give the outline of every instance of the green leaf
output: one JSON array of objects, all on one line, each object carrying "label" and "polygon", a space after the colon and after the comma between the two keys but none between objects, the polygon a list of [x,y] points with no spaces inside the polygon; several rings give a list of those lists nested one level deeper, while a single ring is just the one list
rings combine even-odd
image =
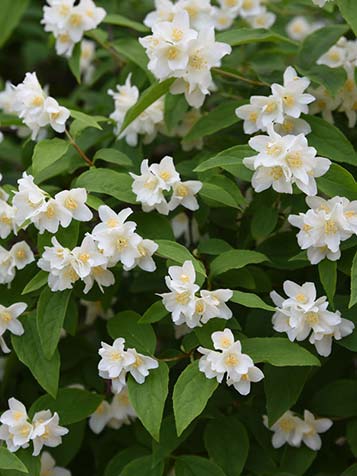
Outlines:
[{"label": "green leaf", "polygon": [[297,476],[303,476],[312,464],[316,457],[317,456],[317,452],[310,449],[305,446],[301,446],[300,448],[295,448],[287,446],[284,451],[283,456],[281,461],[281,465],[280,469],[283,471],[289,471],[293,474]]},{"label": "green leaf", "polygon": [[290,342],[289,339],[277,337],[266,337],[262,338],[249,338],[241,341],[244,352],[248,354],[252,358],[255,363],[265,362],[278,367],[295,366],[320,366],[320,362],[318,358],[302,347],[295,343]]},{"label": "green leaf", "polygon": [[139,384],[132,378],[128,378],[128,385],[129,399],[139,418],[143,425],[155,440],[159,442],[161,424],[163,416],[164,407],[168,393],[169,371],[167,364],[161,361],[158,368],[150,371],[150,373],[143,384]]},{"label": "green leaf", "polygon": [[341,475],[342,476],[355,476],[357,473],[357,463],[355,463],[344,471]]},{"label": "green leaf", "polygon": [[339,196],[343,196],[351,200],[357,200],[357,184],[354,179],[354,178],[347,170],[340,166],[336,164],[332,164],[328,172],[324,176],[317,179],[318,187],[319,191],[325,194],[329,197]]},{"label": "green leaf", "polygon": [[235,269],[240,269],[250,264],[256,264],[268,261],[267,257],[261,253],[249,250],[230,250],[222,254],[213,260],[210,267],[211,271],[211,276],[216,276],[224,273],[230,270]]},{"label": "green leaf", "polygon": [[137,117],[157,100],[168,92],[171,86],[175,80],[175,78],[170,78],[160,83],[155,83],[143,92],[138,100],[135,105],[130,108],[126,114],[121,130],[121,132],[125,130]]},{"label": "green leaf", "polygon": [[249,440],[247,432],[243,424],[233,415],[228,417],[220,417],[208,423],[204,434],[205,446],[210,457],[214,462],[222,468],[227,476],[239,476],[242,472],[248,456],[249,444]]},{"label": "green leaf", "polygon": [[71,116],[75,119],[71,125],[70,130],[71,134],[75,137],[81,133],[81,132],[87,128],[94,128],[99,130],[103,130],[99,122],[107,122],[110,120],[106,117],[102,116],[94,116],[86,114],[80,111],[70,109]]},{"label": "green leaf", "polygon": [[156,243],[160,246],[156,254],[161,257],[169,259],[181,265],[187,260],[192,261],[195,268],[196,272],[200,274],[201,276],[206,277],[206,273],[203,265],[201,262],[194,258],[192,254],[188,251],[186,247],[178,243],[167,240],[156,240]]},{"label": "green leaf", "polygon": [[347,418],[357,416],[357,380],[340,379],[342,380],[336,380],[328,383],[317,391],[313,397],[310,406],[312,412],[329,417],[340,417]]},{"label": "green leaf", "polygon": [[200,190],[199,194],[201,198],[205,199],[209,205],[214,206],[214,205],[219,207],[223,205],[224,206],[235,208],[240,208],[236,201],[228,191],[220,186],[212,183],[203,183],[202,189]]},{"label": "green leaf", "polygon": [[127,174],[117,172],[113,170],[101,168],[93,168],[83,173],[76,181],[76,186],[86,188],[88,192],[92,192],[99,193],[111,196],[122,202],[133,204],[136,204],[136,197],[132,191],[132,178]]},{"label": "green leaf", "polygon": [[74,76],[79,84],[81,83],[81,76],[80,63],[82,47],[82,43],[80,42],[74,47],[72,55],[68,60],[68,64],[71,71]]},{"label": "green leaf", "polygon": [[65,425],[70,425],[76,423],[85,419],[93,413],[94,413],[103,400],[103,396],[85,390],[74,388],[63,388],[58,391],[58,395],[55,399],[48,395],[41,396],[32,406],[29,413],[32,416],[39,411],[48,409],[59,414],[60,418],[60,424]]},{"label": "green leaf", "polygon": [[175,472],[176,476],[225,476],[225,473],[215,464],[204,458],[196,456],[179,456],[176,461],[175,468]]},{"label": "green leaf", "polygon": [[154,79],[153,78],[152,74],[148,71],[147,66],[148,62],[148,58],[144,49],[138,41],[139,40],[127,36],[124,38],[114,41],[111,45],[117,52],[125,58],[133,63],[143,70],[150,80]]},{"label": "green leaf", "polygon": [[147,310],[139,321],[140,324],[144,324],[157,322],[162,320],[164,318],[169,315],[169,313],[166,309],[162,303],[162,301],[161,300],[152,304]]},{"label": "green leaf", "polygon": [[305,120],[310,124],[312,130],[308,137],[309,145],[315,147],[320,155],[328,158],[335,162],[346,163],[357,166],[357,155],[352,144],[341,131],[331,124],[321,118],[313,116],[304,116]]},{"label": "green leaf", "polygon": [[348,23],[356,36],[357,36],[357,6],[355,0],[337,0],[336,2],[340,10],[342,15]]},{"label": "green leaf", "polygon": [[39,335],[37,330],[36,315],[37,314],[33,313],[21,319],[25,333],[21,336],[12,335],[11,338],[13,347],[20,361],[28,367],[35,378],[44,390],[54,397],[56,396],[58,388],[60,363],[60,359],[58,351],[55,352],[51,359],[47,359],[43,352]]},{"label": "green leaf", "polygon": [[349,304],[349,308],[353,307],[357,302],[357,251],[356,253],[353,260],[351,270],[351,292]]},{"label": "green leaf", "polygon": [[247,293],[239,291],[234,291],[231,301],[241,305],[245,307],[261,309],[272,312],[275,312],[275,308],[267,304],[258,296],[252,293]]},{"label": "green leaf", "polygon": [[0,469],[3,470],[14,470],[19,471],[22,473],[28,473],[28,469],[26,467],[18,457],[5,448],[4,447],[0,447]]},{"label": "green leaf", "polygon": [[329,259],[325,259],[319,263],[318,266],[319,275],[321,283],[323,286],[329,301],[330,305],[333,306],[334,295],[336,291],[337,277],[337,263],[333,261],[327,260]]},{"label": "green leaf", "polygon": [[151,325],[147,324],[139,324],[141,317],[140,315],[132,311],[125,311],[119,313],[108,321],[107,327],[109,335],[114,339],[121,337],[126,339],[126,347],[134,347],[138,352],[142,352],[150,354],[154,354],[156,347],[156,337]]},{"label": "green leaf", "polygon": [[198,360],[192,363],[182,372],[175,385],[173,393],[173,403],[176,426],[178,436],[180,436],[193,420],[202,413],[208,401],[218,386],[216,379],[207,379],[203,373],[199,371]]},{"label": "green leaf", "polygon": [[80,451],[86,431],[87,427],[87,423],[86,419],[76,423],[68,426],[69,431],[65,438],[62,441],[61,445],[50,451],[55,460],[58,466],[62,466],[64,467],[68,466],[78,453]]},{"label": "green leaf", "polygon": [[0,28],[0,47],[2,47],[19,23],[28,6],[29,0],[2,0],[1,5]]},{"label": "green leaf", "polygon": [[203,137],[213,134],[234,124],[242,120],[236,116],[235,112],[236,108],[242,104],[242,101],[228,101],[230,102],[223,103],[214,109],[210,111],[196,122],[184,139],[186,141],[194,141]]},{"label": "green leaf", "polygon": [[133,164],[131,159],[121,151],[114,149],[105,148],[97,151],[93,159],[94,164],[97,160],[102,160],[106,162],[115,164],[124,167],[132,167]]},{"label": "green leaf", "polygon": [[35,177],[43,170],[51,165],[64,156],[68,149],[70,144],[62,139],[55,138],[53,139],[48,139],[38,142],[34,148],[34,152],[32,160],[32,172]]},{"label": "green leaf", "polygon": [[270,206],[260,206],[255,212],[252,219],[251,224],[251,232],[254,239],[257,240],[267,237],[272,233],[275,228],[277,224],[279,215],[277,209]]},{"label": "green leaf", "polygon": [[169,218],[158,213],[153,212],[149,213],[141,212],[137,212],[132,215],[132,219],[137,225],[137,233],[146,238],[156,241],[159,239],[170,240],[172,241],[175,240],[173,233],[171,224]]},{"label": "green leaf", "polygon": [[[40,457],[32,457],[32,450],[28,449],[19,449],[16,453],[16,457],[24,464],[26,468],[26,472],[31,476],[40,476]],[[25,471],[21,470],[9,469],[4,471],[0,470],[0,476],[23,476]]]},{"label": "green leaf", "polygon": [[145,456],[140,458],[139,458],[132,461],[121,471],[120,476],[162,476],[164,468],[164,464],[162,462],[152,468],[152,456]]},{"label": "green leaf", "polygon": [[334,97],[340,92],[344,85],[347,78],[346,71],[342,67],[336,68],[331,68],[325,65],[312,65],[310,69],[297,68],[299,73],[304,76],[306,76],[312,81],[317,84],[322,86],[329,91],[332,96]]},{"label": "green leaf", "polygon": [[357,419],[354,419],[347,422],[346,434],[349,446],[354,456],[357,457]]},{"label": "green leaf", "polygon": [[[111,459],[106,467],[105,471],[104,476],[116,476],[120,475],[125,466],[126,466],[132,461],[142,456],[147,455],[148,451],[147,449],[140,446],[133,446],[123,450],[118,453]],[[151,464],[147,466],[151,468]]]},{"label": "green leaf", "polygon": [[47,359],[51,359],[57,348],[66,314],[72,290],[67,290],[60,292],[53,293],[47,286],[41,293],[37,306],[37,327],[41,342],[43,353]]},{"label": "green leaf", "polygon": [[47,284],[48,280],[48,273],[45,272],[41,270],[30,280],[23,290],[21,294],[25,295],[38,290]]},{"label": "green leaf", "polygon": [[315,31],[305,38],[301,46],[299,54],[299,64],[304,68],[308,69],[315,64],[320,57],[332,46],[336,43],[338,39],[348,31],[347,25],[330,25]]},{"label": "green leaf", "polygon": [[188,105],[186,100],[183,95],[178,95],[166,94],[165,101],[165,105],[164,118],[166,126],[169,132],[173,131],[184,117],[188,109]]},{"label": "green leaf", "polygon": [[199,253],[202,254],[214,255],[218,255],[224,252],[228,251],[232,249],[232,246],[224,240],[211,238],[209,239],[205,239],[199,243],[198,248]]},{"label": "green leaf", "polygon": [[149,33],[150,31],[151,30],[141,23],[131,20],[121,15],[117,14],[108,14],[104,19],[102,23],[126,27],[142,33]]},{"label": "green leaf", "polygon": [[269,426],[272,426],[284,413],[295,405],[298,400],[308,377],[311,371],[311,367],[297,367],[293,368],[275,367],[269,365],[265,365],[264,370],[264,384],[266,399],[267,414],[269,421]]},{"label": "green leaf", "polygon": [[283,42],[291,44],[296,46],[297,43],[289,38],[284,36],[265,29],[238,28],[240,29],[233,29],[220,33],[216,34],[216,40],[222,42],[227,43],[232,46],[237,46],[245,44],[265,42],[279,43]]}]

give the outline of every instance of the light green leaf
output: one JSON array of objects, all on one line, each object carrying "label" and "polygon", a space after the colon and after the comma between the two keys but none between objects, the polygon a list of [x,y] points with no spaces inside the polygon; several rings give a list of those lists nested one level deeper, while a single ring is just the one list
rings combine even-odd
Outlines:
[{"label": "light green leaf", "polygon": [[247,293],[239,291],[234,291],[231,301],[241,305],[245,307],[261,309],[273,312],[275,311],[275,308],[267,304],[258,296],[252,293]]},{"label": "light green leaf", "polygon": [[178,95],[166,94],[165,99],[165,106],[164,117],[166,126],[169,132],[176,128],[183,119],[188,109],[188,105],[186,100],[183,95]]},{"label": "light green leaf", "polygon": [[305,118],[310,125],[312,130],[308,137],[309,145],[315,147],[317,150],[319,155],[330,159],[335,162],[346,163],[357,166],[357,155],[352,144],[341,131],[331,124],[321,118],[313,116],[305,116]]},{"label": "light green leaf", "polygon": [[132,191],[132,184],[133,180],[129,174],[117,172],[113,170],[102,168],[93,168],[83,173],[76,181],[76,186],[86,188],[88,192],[100,193],[111,196],[122,202],[134,204],[136,203],[136,197]]},{"label": "light green leaf", "polygon": [[287,338],[273,337],[265,337],[263,338],[252,338],[244,339],[241,341],[244,352],[248,354],[252,358],[255,363],[265,362],[278,367],[295,366],[320,366],[320,360],[304,348],[295,343],[290,342]]},{"label": "light green leaf", "polygon": [[165,404],[168,393],[169,371],[167,364],[161,361],[158,368],[150,371],[150,373],[143,384],[139,384],[132,378],[128,378],[128,385],[129,399],[139,418],[143,425],[155,440],[159,442],[160,434],[160,430],[163,414]]},{"label": "light green leaf", "polygon": [[214,206],[225,206],[235,208],[240,208],[236,201],[228,191],[220,186],[213,183],[204,182],[202,188],[199,193],[200,197],[206,200],[209,205]]},{"label": "light green leaf", "polygon": [[30,280],[22,292],[22,296],[38,290],[47,284],[48,280],[48,273],[45,272],[41,270]]},{"label": "light green leaf", "polygon": [[161,97],[167,93],[175,80],[175,78],[170,78],[160,83],[155,83],[147,89],[142,93],[139,99],[133,107],[128,110],[125,117],[121,130],[121,132],[125,130],[138,116]]},{"label": "light green leaf", "polygon": [[178,243],[167,240],[156,240],[156,243],[160,246],[156,254],[161,257],[169,259],[181,265],[187,260],[192,261],[196,271],[198,273],[203,277],[206,277],[205,269],[202,263],[195,258],[193,256],[184,246]]},{"label": "light green leaf", "polygon": [[271,31],[264,29],[241,28],[237,29],[233,29],[223,32],[216,34],[216,40],[222,42],[227,43],[232,46],[237,46],[245,44],[267,42],[279,43],[283,42],[288,43],[293,45],[297,45],[297,43],[289,38]]},{"label": "light green leaf", "polygon": [[225,476],[225,473],[215,464],[204,458],[196,456],[179,456],[176,461],[175,468],[175,472],[176,476]]},{"label": "light green leaf", "polygon": [[106,162],[115,164],[124,167],[132,167],[133,164],[131,159],[121,151],[114,149],[104,148],[106,149],[101,149],[97,151],[93,159],[94,164],[97,160],[102,160]]},{"label": "light green leaf", "polygon": [[150,31],[151,30],[141,23],[131,20],[121,15],[117,14],[108,14],[104,19],[102,23],[126,27],[142,33],[149,33]]},{"label": "light green leaf", "polygon": [[80,111],[70,109],[71,116],[75,119],[71,125],[70,130],[71,134],[75,137],[79,135],[81,132],[87,128],[94,128],[99,130],[103,130],[99,122],[107,122],[110,120],[106,117],[102,116],[94,116],[86,114]]},{"label": "light green leaf", "polygon": [[[26,472],[31,476],[40,476],[40,457],[35,457],[31,455],[32,451],[29,447],[29,449],[20,449],[16,452],[16,456],[22,463],[26,468]],[[15,469],[9,469],[4,471],[0,470],[0,476],[22,476],[25,474],[23,470]]]},{"label": "light green leaf", "polygon": [[306,37],[301,46],[299,54],[299,63],[301,67],[308,69],[315,64],[320,57],[332,46],[336,43],[338,39],[348,31],[347,25],[330,25],[317,30]]},{"label": "light green leaf", "polygon": [[342,15],[348,23],[352,29],[355,35],[357,36],[357,5],[355,1],[356,0],[337,0],[336,2],[340,10]]},{"label": "light green leaf", "polygon": [[275,367],[269,365],[265,365],[264,370],[264,384],[266,399],[267,414],[269,421],[269,426],[272,426],[284,413],[295,405],[301,393],[311,371],[311,367],[297,367],[293,368]]},{"label": "light green leaf", "polygon": [[221,104],[209,112],[196,122],[184,139],[186,141],[193,141],[215,133],[232,125],[242,120],[236,116],[235,112],[236,108],[242,104],[242,101],[229,101]]},{"label": "light green leaf", "polygon": [[18,471],[22,473],[28,473],[28,469],[26,467],[18,457],[5,448],[4,447],[0,447],[0,469],[3,470],[14,470]]},{"label": "light green leaf", "polygon": [[109,335],[114,339],[122,337],[125,338],[127,347],[134,347],[138,352],[142,352],[150,354],[154,354],[156,347],[156,337],[152,327],[148,324],[139,324],[141,317],[140,315],[132,311],[125,311],[119,313],[108,321],[107,327]]},{"label": "light green leaf", "polygon": [[51,359],[57,348],[66,314],[72,290],[67,290],[60,292],[53,293],[47,286],[41,293],[37,306],[37,327],[41,342],[43,353],[47,359]]},{"label": "light green leaf", "polygon": [[192,363],[182,372],[175,385],[173,395],[173,403],[176,426],[179,437],[183,432],[196,417],[200,415],[206,406],[208,401],[218,386],[216,379],[207,379],[203,373],[198,369],[198,360]]},{"label": "light green leaf", "polygon": [[115,41],[111,44],[114,49],[122,56],[136,65],[143,70],[149,79],[152,80],[153,78],[152,74],[148,71],[147,66],[148,62],[148,58],[144,49],[138,41],[137,39],[131,38],[127,36],[127,37]]},{"label": "light green leaf", "polygon": [[29,2],[28,0],[2,0],[1,4],[0,27],[0,47],[2,47],[19,23],[28,6]]},{"label": "light green leaf", "polygon": [[80,63],[82,47],[82,43],[81,42],[76,44],[73,51],[72,55],[68,60],[68,64],[71,71],[74,76],[79,84],[81,83],[81,76]]},{"label": "light green leaf", "polygon": [[328,197],[341,196],[345,197],[351,200],[357,200],[357,184],[352,174],[342,167],[336,164],[332,164],[328,172],[323,176],[317,179],[318,187],[319,191],[327,195]]},{"label": "light green leaf", "polygon": [[205,445],[211,459],[224,470],[225,475],[230,476],[239,476],[242,472],[248,456],[249,446],[249,440],[247,432],[243,424],[233,415],[228,417],[220,417],[215,419],[208,423],[204,435]]},{"label": "light green leaf", "polygon": [[268,261],[267,257],[261,253],[249,250],[230,250],[222,254],[213,260],[210,267],[211,271],[211,276],[216,276],[224,273],[230,270],[235,269],[240,269],[250,264],[256,264]]},{"label": "light green leaf", "polygon": [[341,90],[344,85],[347,78],[346,71],[342,67],[336,68],[331,68],[325,65],[312,65],[309,69],[297,68],[299,73],[303,76],[307,76],[310,80],[317,84],[322,86],[328,90],[334,98]]},{"label": "light green leaf", "polygon": [[63,388],[58,391],[58,395],[55,399],[48,395],[41,396],[32,406],[29,413],[32,416],[39,411],[48,409],[59,414],[60,420],[60,424],[65,425],[70,425],[76,423],[85,419],[96,411],[104,397],[93,392],[75,388]]},{"label": "light green leaf", "polygon": [[161,300],[152,304],[147,310],[139,321],[140,324],[144,324],[157,322],[160,321],[170,314],[169,313],[166,309],[162,303],[162,301]]},{"label": "light green leaf", "polygon": [[349,308],[353,307],[357,302],[357,251],[356,253],[353,260],[351,270],[351,292],[349,304]]},{"label": "light green leaf", "polygon": [[333,306],[334,296],[336,291],[337,277],[337,264],[335,261],[331,261],[327,259],[325,259],[319,263],[318,266],[319,275],[321,283],[323,286],[327,296],[329,302],[331,306]]},{"label": "light green leaf", "polygon": [[36,314],[32,313],[21,320],[25,331],[22,336],[18,336],[12,335],[11,339],[13,347],[20,361],[28,367],[37,381],[48,393],[54,397],[56,396],[58,388],[60,363],[60,359],[58,351],[55,352],[51,359],[47,359],[43,352],[39,335],[37,329]]},{"label": "light green leaf", "polygon": [[50,166],[63,157],[67,151],[69,147],[70,143],[61,139],[55,138],[53,139],[48,139],[38,142],[35,147],[33,156],[32,161],[32,172],[35,177],[43,170]]}]

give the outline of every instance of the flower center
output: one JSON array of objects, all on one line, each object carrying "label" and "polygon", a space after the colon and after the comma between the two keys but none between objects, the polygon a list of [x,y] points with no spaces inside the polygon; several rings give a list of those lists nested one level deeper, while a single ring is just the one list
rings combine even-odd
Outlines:
[{"label": "flower center", "polygon": [[204,303],[202,301],[198,301],[196,304],[196,309],[195,307],[196,313],[201,314],[204,312]]},{"label": "flower center", "polygon": [[313,312],[311,311],[306,314],[305,319],[306,320],[308,324],[313,325],[318,324],[319,320],[319,315],[317,312]]},{"label": "flower center", "polygon": [[169,60],[173,60],[177,58],[178,54],[178,49],[174,46],[172,46],[168,48],[166,55],[168,59]]},{"label": "flower center", "polygon": [[290,107],[294,106],[295,102],[295,100],[294,96],[290,95],[285,95],[284,97],[283,95],[283,100],[284,104],[288,107]]},{"label": "flower center", "polygon": [[32,105],[36,107],[42,106],[44,102],[44,98],[41,96],[36,96],[32,101]]},{"label": "flower center", "polygon": [[300,293],[296,295],[295,298],[298,302],[302,304],[306,304],[307,300],[307,298],[304,294]]},{"label": "flower center", "polygon": [[122,354],[118,351],[112,351],[110,354],[110,360],[114,362],[118,362],[122,360]]},{"label": "flower center", "polygon": [[191,56],[190,55],[189,63],[190,67],[197,70],[201,70],[205,68],[207,64],[207,62],[202,56],[200,53],[201,52],[196,52],[196,53]]},{"label": "flower center", "polygon": [[109,228],[115,228],[118,224],[118,220],[114,218],[108,219],[106,223]]},{"label": "flower center", "polygon": [[2,311],[4,312],[0,313],[1,320],[6,323],[8,323],[12,320],[12,316],[10,312],[6,311]]},{"label": "flower center", "polygon": [[290,419],[282,419],[279,423],[279,428],[280,426],[281,430],[287,433],[293,431],[295,428],[295,423]]},{"label": "flower center", "polygon": [[70,23],[73,27],[77,27],[81,25],[82,23],[82,16],[78,14],[72,14],[69,21]]},{"label": "flower center", "polygon": [[283,174],[283,171],[281,167],[277,166],[271,168],[270,174],[274,180],[278,180],[282,178]]},{"label": "flower center", "polygon": [[128,240],[126,238],[122,237],[121,237],[116,240],[116,247],[119,251],[125,249],[128,245]]},{"label": "flower center", "polygon": [[299,168],[301,167],[303,163],[302,159],[301,152],[291,152],[293,153],[289,153],[286,157],[286,160],[289,166],[293,168]]},{"label": "flower center", "polygon": [[55,210],[54,206],[50,205],[49,205],[46,211],[46,216],[47,218],[51,218],[55,216]]},{"label": "flower center", "polygon": [[12,220],[4,214],[3,213],[0,217],[0,222],[6,225],[10,225],[12,222]]},{"label": "flower center", "polygon": [[65,207],[71,210],[74,210],[78,208],[78,203],[72,198],[67,198],[65,201]]},{"label": "flower center", "polygon": [[331,219],[325,222],[324,228],[325,232],[327,235],[336,234],[338,231],[338,227],[335,221]]},{"label": "flower center", "polygon": [[225,358],[224,361],[227,366],[232,367],[236,366],[238,364],[239,360],[237,355],[233,353],[229,353]]},{"label": "flower center", "polygon": [[185,197],[189,195],[187,187],[181,184],[182,185],[177,186],[176,190],[176,194],[180,197],[184,198]]},{"label": "flower center", "polygon": [[188,291],[184,291],[186,292],[178,293],[176,295],[176,302],[182,305],[186,305],[189,303],[190,299],[190,294]]},{"label": "flower center", "polygon": [[183,37],[184,34],[183,31],[177,28],[174,28],[172,32],[172,39],[175,41],[180,41]]},{"label": "flower center", "polygon": [[21,260],[25,258],[26,256],[26,254],[24,250],[22,249],[18,250],[16,253],[16,257]]},{"label": "flower center", "polygon": [[270,103],[266,105],[265,110],[265,111],[269,113],[273,113],[277,108],[277,106],[275,102],[270,102]]},{"label": "flower center", "polygon": [[282,150],[282,146],[279,144],[268,144],[267,149],[267,154],[269,155],[273,155],[275,156],[281,154]]},{"label": "flower center", "polygon": [[84,263],[87,263],[89,261],[90,257],[91,256],[87,253],[83,253],[79,255],[79,260]]}]

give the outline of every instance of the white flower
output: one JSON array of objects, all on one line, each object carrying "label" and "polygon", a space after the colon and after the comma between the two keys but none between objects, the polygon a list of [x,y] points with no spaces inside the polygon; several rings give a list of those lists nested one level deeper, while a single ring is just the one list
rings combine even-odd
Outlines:
[{"label": "white flower", "polygon": [[347,54],[346,49],[342,46],[334,45],[324,54],[317,60],[317,64],[320,64],[328,66],[332,68],[336,68],[344,65],[346,60],[346,56]]},{"label": "white flower", "polygon": [[165,156],[159,163],[155,163],[151,165],[150,169],[153,174],[160,180],[162,189],[167,191],[175,184],[180,181],[180,177],[176,170],[174,165],[173,158],[169,156]]},{"label": "white flower", "polygon": [[12,203],[15,209],[15,221],[18,226],[22,226],[26,220],[32,220],[41,210],[46,201],[46,193],[34,183],[34,177],[24,172],[22,178],[18,180],[18,191],[14,195]]},{"label": "white flower", "polygon": [[83,188],[74,188],[76,189],[67,190],[60,192],[55,195],[55,200],[71,213],[73,218],[79,221],[90,221],[93,217],[91,210],[86,206],[87,194],[86,190]]},{"label": "white flower", "polygon": [[10,255],[12,262],[12,266],[19,270],[23,269],[29,264],[35,261],[33,253],[29,246],[26,242],[22,241],[17,243],[12,247],[10,251]]},{"label": "white flower", "polygon": [[6,239],[12,232],[16,232],[15,213],[15,208],[7,204],[4,200],[0,199],[0,239]]},{"label": "white flower", "polygon": [[159,246],[153,241],[148,239],[142,239],[137,246],[137,249],[140,256],[134,260],[135,262],[132,267],[128,268],[124,266],[124,269],[127,271],[137,266],[143,270],[148,272],[152,272],[156,270],[156,266],[155,262],[152,257],[155,252],[157,251]]},{"label": "white flower", "polygon": [[101,433],[107,424],[108,424],[112,417],[112,410],[111,406],[108,402],[104,400],[100,404],[94,413],[90,417],[89,422],[89,426],[92,431],[96,434]]},{"label": "white flower", "polygon": [[130,373],[137,383],[143,384],[146,378],[149,374],[149,370],[155,369],[159,367],[158,361],[152,358],[139,353],[134,349],[128,349],[127,353],[129,354],[134,361],[128,365],[127,370]]},{"label": "white flower", "polygon": [[171,223],[174,235],[177,239],[184,235],[184,240],[187,247],[194,243],[198,243],[200,235],[197,220],[193,217],[190,219],[185,212],[181,212],[176,215],[171,221]]},{"label": "white flower", "polygon": [[311,131],[311,127],[308,122],[303,119],[299,118],[293,118],[289,116],[285,116],[282,123],[280,125],[279,123],[275,124],[275,131],[282,136],[287,135],[300,135],[298,134],[308,135]]},{"label": "white flower", "polygon": [[213,7],[212,19],[213,19],[215,29],[219,31],[221,30],[225,30],[231,27],[233,23],[236,16],[236,14],[233,10],[221,8]]},{"label": "white flower", "polygon": [[4,113],[12,114],[16,113],[16,111],[14,107],[16,99],[16,94],[15,87],[8,81],[6,81],[4,90],[0,92],[0,109],[2,109]]},{"label": "white flower", "polygon": [[240,8],[239,13],[242,18],[245,18],[260,14],[262,8],[261,5],[261,0],[243,0]]},{"label": "white flower", "polygon": [[93,0],[80,0],[79,7],[82,13],[84,20],[85,31],[91,30],[96,28],[102,22],[106,15],[106,12],[104,8],[98,7],[95,4]]},{"label": "white flower", "polygon": [[116,338],[112,345],[107,344],[102,341],[102,346],[99,352],[100,357],[101,355],[101,360],[98,366],[99,374],[102,378],[110,379],[114,379],[119,377],[123,372],[126,374],[128,366],[134,363],[136,359],[134,355],[125,351],[124,347],[125,339],[121,338]]},{"label": "white flower", "polygon": [[[232,312],[229,308],[225,303],[231,299],[233,295],[233,291],[226,289],[220,289],[213,291],[201,290],[200,295],[201,295],[200,306],[202,310],[201,315],[201,321],[204,325],[206,323],[211,319],[216,318],[220,318],[228,320],[232,317]],[[197,301],[196,303],[196,313],[197,311]]]},{"label": "white flower", "polygon": [[0,346],[3,352],[8,353],[10,352],[6,345],[2,336],[8,330],[13,334],[19,336],[24,335],[24,329],[21,323],[17,318],[27,309],[27,304],[23,303],[17,303],[7,307],[0,305]]},{"label": "white flower", "polygon": [[324,7],[327,2],[332,1],[330,0],[312,0],[312,2],[316,5],[320,7]]},{"label": "white flower", "polygon": [[110,264],[106,262],[105,264],[97,266],[92,267],[89,275],[82,279],[85,283],[84,294],[87,294],[92,288],[95,282],[96,282],[102,293],[104,293],[104,287],[109,287],[115,284],[115,279],[114,274],[106,267]]},{"label": "white flower", "polygon": [[169,209],[174,210],[177,206],[181,205],[190,210],[194,211],[198,209],[199,205],[195,195],[201,190],[203,185],[202,182],[190,180],[185,182],[178,182],[173,185],[173,194],[169,203]]},{"label": "white flower", "polygon": [[136,413],[129,400],[128,389],[126,385],[119,394],[118,392],[113,398],[111,404],[112,418],[109,422],[109,427],[116,429],[120,428],[124,424],[129,424],[137,417]]},{"label": "white flower", "polygon": [[41,460],[41,465],[40,476],[71,476],[71,472],[68,470],[61,467],[56,466],[56,463],[53,457],[48,452],[44,451],[45,452],[42,452],[40,460]]},{"label": "white flower", "polygon": [[268,11],[265,7],[261,7],[259,13],[247,17],[246,20],[252,28],[257,28],[268,29],[272,27],[275,22],[277,16],[273,13]]},{"label": "white flower", "polygon": [[95,42],[88,40],[83,39],[81,45],[80,67],[80,71],[85,83],[89,83],[90,82],[95,71],[94,65],[92,64],[95,57],[95,52],[96,46]]},{"label": "white flower", "polygon": [[278,448],[282,447],[286,443],[291,446],[296,447],[300,447],[302,442],[303,434],[308,431],[308,426],[304,422],[291,411],[286,411],[284,415],[277,420],[270,428],[268,424],[268,420],[266,416],[263,417],[263,422],[265,426],[269,429],[274,432],[272,439],[272,444],[274,448]]},{"label": "white flower", "polygon": [[43,447],[43,446],[56,447],[60,445],[62,441],[62,437],[68,433],[68,429],[59,425],[59,417],[57,413],[52,414],[49,410],[37,412],[35,415],[32,422],[33,426],[33,431],[31,435],[31,439],[33,442],[34,450],[33,455],[35,456],[39,455]]},{"label": "white flower", "polygon": [[65,129],[66,122],[70,116],[70,112],[66,107],[60,106],[56,100],[52,97],[48,97],[45,101],[44,108],[48,115],[49,124],[55,131],[59,133],[64,133]]},{"label": "white flower", "polygon": [[96,243],[90,235],[87,235],[83,240],[80,246],[77,247],[72,250],[73,261],[72,265],[75,271],[80,278],[86,278],[91,272],[92,268],[102,266],[107,264],[107,259],[99,250]]},{"label": "white flower", "polygon": [[9,410],[6,411],[1,415],[0,420],[1,423],[6,425],[11,428],[20,425],[28,420],[28,417],[26,407],[19,401],[14,398],[10,398],[8,401]]},{"label": "white flower", "polygon": [[149,13],[144,20],[145,25],[151,28],[158,23],[164,21],[170,21],[172,20],[177,9],[173,3],[169,0],[155,0],[155,10]]},{"label": "white flower", "polygon": [[312,413],[305,409],[304,414],[304,422],[308,427],[308,431],[304,432],[302,439],[303,443],[311,449],[317,451],[321,448],[322,442],[319,433],[323,433],[329,430],[333,424],[331,420],[326,418],[316,419]]},{"label": "white flower", "polygon": [[286,30],[289,37],[294,40],[300,41],[304,40],[307,36],[313,32],[314,30],[312,26],[305,17],[301,16],[297,16],[290,20],[286,26]]},{"label": "white flower", "polygon": [[242,395],[246,395],[250,393],[251,386],[249,382],[259,382],[264,378],[264,374],[259,368],[255,367],[251,358],[247,355],[242,353],[241,349],[241,345],[239,341],[235,341],[233,334],[230,329],[226,329],[222,332],[214,332],[211,337],[214,345],[215,351],[199,347],[198,350],[203,355],[199,362],[199,370],[205,374],[208,379],[216,378],[219,383],[221,383],[225,374],[228,386],[233,386]]},{"label": "white flower", "polygon": [[67,228],[70,224],[72,220],[72,213],[59,202],[61,201],[54,199],[50,199],[44,203],[38,211],[36,215],[31,218],[32,223],[33,223],[42,235],[45,231],[49,231],[51,233],[57,233],[60,224],[63,228]]},{"label": "white flower", "polygon": [[316,99],[310,94],[303,93],[308,88],[310,81],[306,78],[299,78],[294,68],[288,67],[284,74],[284,81],[283,86],[274,83],[271,88],[273,95],[282,100],[284,113],[292,117],[296,118],[300,117],[301,113],[308,114],[308,105]]},{"label": "white flower", "polygon": [[212,24],[212,8],[210,0],[178,0],[175,6],[178,10],[185,9],[189,15],[192,28],[199,30],[207,26]]}]

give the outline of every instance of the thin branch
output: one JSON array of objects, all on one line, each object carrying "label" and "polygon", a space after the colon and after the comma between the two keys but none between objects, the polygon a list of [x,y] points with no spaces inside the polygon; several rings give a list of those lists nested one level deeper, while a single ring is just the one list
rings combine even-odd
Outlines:
[{"label": "thin branch", "polygon": [[213,72],[221,75],[222,76],[228,77],[233,79],[237,79],[241,81],[245,82],[249,84],[261,86],[271,86],[267,83],[262,81],[255,80],[248,78],[246,78],[236,73],[229,72],[221,69],[219,68],[213,68],[212,70]]},{"label": "thin branch", "polygon": [[87,164],[91,167],[94,165],[92,160],[90,160],[83,150],[82,150],[74,140],[73,138],[67,129],[65,129],[65,133],[71,145],[76,149],[80,156],[84,159]]}]

